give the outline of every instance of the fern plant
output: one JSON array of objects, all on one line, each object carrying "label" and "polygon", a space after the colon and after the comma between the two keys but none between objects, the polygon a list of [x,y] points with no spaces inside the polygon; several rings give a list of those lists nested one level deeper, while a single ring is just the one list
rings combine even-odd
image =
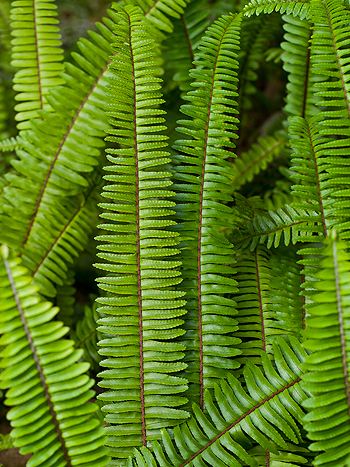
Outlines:
[{"label": "fern plant", "polygon": [[176,466],[350,466],[349,431],[350,391],[348,290],[349,286],[350,172],[348,160],[350,135],[349,60],[350,4],[341,0],[143,0],[123,0],[110,4],[107,11],[94,12],[101,18],[73,44],[65,34],[67,25],[74,28],[62,2],[51,0],[3,0],[0,5],[0,393],[2,408],[0,463],[6,465],[9,452],[16,448],[28,466]]}]

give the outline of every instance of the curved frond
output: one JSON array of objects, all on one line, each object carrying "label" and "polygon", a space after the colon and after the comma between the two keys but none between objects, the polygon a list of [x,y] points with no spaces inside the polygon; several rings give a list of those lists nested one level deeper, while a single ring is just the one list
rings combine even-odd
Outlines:
[{"label": "curved frond", "polygon": [[99,236],[99,269],[106,271],[107,275],[98,279],[99,286],[105,295],[98,299],[100,318],[99,322],[101,365],[107,369],[100,374],[102,381],[98,384],[106,390],[99,397],[104,403],[105,420],[109,424],[107,445],[111,447],[114,457],[127,458],[134,448],[158,437],[160,428],[175,425],[188,416],[186,411],[179,409],[187,400],[182,394],[187,388],[187,380],[176,375],[185,369],[186,364],[182,362],[184,347],[177,339],[183,334],[184,294],[174,288],[181,282],[178,255],[178,234],[171,231],[174,203],[172,197],[170,175],[165,166],[170,160],[165,136],[164,113],[158,106],[162,103],[160,71],[161,57],[154,41],[141,23],[142,17],[137,8],[128,7],[121,16],[116,45],[116,58],[112,65],[110,120],[111,125],[107,139],[117,145],[116,149],[107,149],[107,158],[110,163],[105,169],[105,184],[102,195],[107,201],[99,206],[103,209],[102,219],[106,222],[99,227],[106,233]]},{"label": "curved frond", "polygon": [[142,10],[146,18],[154,25],[156,29],[168,33],[172,32],[173,28],[173,24],[172,19],[179,18],[183,14],[186,7],[190,0],[134,0],[134,4],[139,6]]},{"label": "curved frond", "polygon": [[286,147],[287,140],[283,132],[276,132],[274,135],[261,137],[250,149],[242,153],[234,160],[232,170],[232,184],[234,190],[238,190],[245,184],[252,181],[255,175],[256,175],[261,171],[266,169],[271,162],[282,154]]},{"label": "curved frond", "polygon": [[44,467],[54,465],[58,467],[77,465],[84,466],[105,466],[108,462],[102,428],[98,419],[94,414],[98,407],[88,401],[95,395],[91,389],[93,382],[86,374],[89,364],[79,361],[83,352],[74,349],[73,342],[63,338],[69,329],[60,322],[53,320],[59,310],[42,300],[27,271],[18,259],[9,257],[8,247],[2,247],[0,269],[0,325],[1,369],[0,376],[1,388],[6,390],[5,402],[10,408],[7,417],[12,426],[11,437],[22,454],[32,453],[27,467],[39,466]]},{"label": "curved frond", "polygon": [[264,14],[269,14],[275,11],[284,14],[296,16],[301,19],[305,19],[309,16],[310,4],[310,0],[297,0],[299,1],[291,0],[251,0],[243,9],[244,15],[248,16]]},{"label": "curved frond", "polygon": [[236,330],[235,303],[229,296],[236,290],[234,275],[232,246],[226,238],[224,230],[232,209],[226,205],[232,198],[231,166],[227,159],[235,155],[228,149],[235,148],[232,139],[236,138],[237,122],[236,113],[237,80],[240,16],[227,15],[220,18],[208,29],[199,46],[191,75],[194,89],[184,99],[189,102],[181,107],[181,112],[189,118],[178,121],[178,132],[185,136],[173,146],[178,153],[174,158],[174,172],[179,227],[183,240],[182,258],[184,283],[183,288],[187,293],[189,314],[186,322],[187,332],[184,338],[187,348],[188,378],[191,383],[191,398],[203,404],[204,389],[213,385],[216,378],[224,376],[227,370],[238,366],[233,357],[237,354],[236,345],[239,341],[231,334]]},{"label": "curved frond", "polygon": [[242,227],[241,231],[237,233],[235,240],[235,244],[245,248],[248,247],[253,250],[260,244],[266,244],[267,248],[277,248],[282,242],[286,246],[300,242],[311,242],[318,241],[322,233],[322,227],[318,223],[319,217],[317,212],[298,209],[289,205],[287,205],[282,208],[272,211],[264,212],[253,217],[251,221],[246,222]]},{"label": "curved frond", "polygon": [[129,466],[143,466],[148,465],[166,467],[204,466],[237,467],[242,465],[257,466],[257,460],[247,452],[257,442],[265,449],[277,453],[277,448],[288,449],[289,442],[298,443],[300,436],[298,425],[304,415],[299,404],[306,398],[301,386],[301,367],[305,358],[305,352],[298,341],[293,339],[291,342],[293,350],[283,341],[279,341],[280,346],[274,345],[275,362],[271,362],[267,356],[263,357],[262,370],[254,365],[247,365],[244,371],[244,377],[247,389],[244,389],[238,380],[231,376],[221,380],[215,386],[214,396],[208,389],[205,404],[207,412],[203,413],[198,406],[194,406],[194,414],[190,420],[174,429],[174,440],[167,432],[163,433],[162,444],[154,443],[152,452],[145,449],[137,454]]},{"label": "curved frond", "polygon": [[29,121],[39,115],[38,111],[50,109],[47,97],[50,90],[62,84],[63,60],[63,52],[56,5],[55,0],[12,0],[11,4],[12,64],[17,71],[14,78],[14,89],[17,93],[16,98],[19,102],[15,107],[19,130],[31,127]]},{"label": "curved frond", "polygon": [[310,398],[305,401],[304,405],[309,411],[304,419],[309,438],[313,441],[310,450],[321,452],[316,458],[313,465],[318,466],[324,466],[347,465],[350,453],[350,381],[349,377],[350,361],[349,349],[350,331],[349,297],[350,277],[350,259],[345,243],[333,239],[327,242],[322,252],[322,260],[316,275],[315,289],[317,293],[307,296],[309,300],[306,328],[306,347],[312,352],[306,361],[307,372],[303,377],[303,387],[310,392]]}]

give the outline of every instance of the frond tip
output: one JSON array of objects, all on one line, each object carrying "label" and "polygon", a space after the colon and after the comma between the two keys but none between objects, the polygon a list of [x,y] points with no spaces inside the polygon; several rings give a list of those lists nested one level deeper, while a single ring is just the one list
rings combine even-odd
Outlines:
[{"label": "frond tip", "polygon": [[96,404],[89,402],[95,393],[91,390],[93,382],[86,374],[89,365],[80,361],[83,352],[75,349],[72,341],[63,338],[69,329],[60,322],[54,320],[58,310],[39,296],[30,276],[19,260],[10,256],[8,248],[3,246],[1,250],[0,271],[0,340],[1,356],[0,387],[7,390],[5,404],[11,407],[7,415],[12,427],[11,435],[15,446],[19,448],[22,454],[33,453],[27,464],[28,467],[71,466],[75,465],[94,466],[105,466],[108,462],[108,456],[104,444],[103,432],[98,418],[93,415],[97,408]]}]

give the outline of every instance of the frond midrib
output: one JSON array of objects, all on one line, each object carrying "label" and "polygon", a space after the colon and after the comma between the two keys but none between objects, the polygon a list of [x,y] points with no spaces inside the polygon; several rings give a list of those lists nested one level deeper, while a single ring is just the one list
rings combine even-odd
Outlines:
[{"label": "frond midrib", "polygon": [[135,195],[136,227],[136,256],[137,278],[137,292],[138,314],[139,344],[140,372],[140,393],[141,415],[141,431],[142,443],[145,447],[147,443],[145,404],[144,371],[143,333],[143,310],[142,295],[141,272],[141,256],[140,233],[140,213],[139,184],[139,166],[138,162],[139,156],[137,124],[137,86],[135,74],[135,60],[133,42],[131,19],[129,14],[127,14],[129,36],[131,67],[131,78],[133,85],[133,140],[134,150],[135,172]]},{"label": "frond midrib", "polygon": [[214,443],[233,428],[237,425],[243,420],[257,410],[262,406],[267,403],[275,397],[294,386],[301,381],[301,376],[292,381],[276,391],[269,396],[262,400],[253,407],[243,414],[236,420],[223,430],[214,437],[202,448],[193,454],[185,462],[181,463],[179,467],[183,467],[187,465],[192,462],[195,458],[207,449]]},{"label": "frond midrib", "polygon": [[207,113],[207,118],[205,122],[203,148],[203,158],[200,176],[199,199],[199,218],[198,225],[197,266],[197,286],[198,308],[199,357],[199,391],[200,389],[199,399],[200,407],[204,407],[204,366],[203,343],[202,313],[201,286],[201,257],[202,245],[203,209],[204,193],[205,171],[207,158],[208,146],[209,131],[211,120],[215,79],[221,48],[226,33],[232,22],[229,22],[225,27],[222,33],[213,66]]},{"label": "frond midrib", "polygon": [[12,273],[10,266],[6,258],[3,258],[6,271],[16,305],[30,349],[32,353],[35,364],[44,393],[47,404],[54,428],[57,434],[57,437],[61,445],[63,453],[63,456],[68,467],[72,467],[71,459],[63,435],[57,416],[55,408],[51,396],[50,391],[45,379],[45,376],[38,352],[34,343],[20,299]]}]

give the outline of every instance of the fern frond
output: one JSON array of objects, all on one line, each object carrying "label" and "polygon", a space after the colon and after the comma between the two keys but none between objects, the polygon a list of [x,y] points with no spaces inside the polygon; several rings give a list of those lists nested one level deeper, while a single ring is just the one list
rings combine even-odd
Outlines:
[{"label": "fern frond", "polygon": [[180,298],[185,294],[174,289],[181,281],[178,256],[178,234],[171,231],[174,202],[170,198],[174,195],[170,190],[171,182],[165,166],[170,160],[165,136],[164,113],[158,106],[162,103],[160,71],[161,57],[154,41],[142,24],[142,16],[137,8],[128,7],[122,14],[116,39],[116,58],[112,65],[110,120],[111,126],[107,139],[116,144],[117,149],[107,149],[106,183],[102,195],[107,201],[101,205],[105,222],[99,227],[106,233],[96,238],[100,241],[98,257],[104,261],[96,266],[109,274],[98,279],[99,287],[106,295],[98,299],[100,319],[98,330],[101,334],[100,353],[104,358],[100,365],[108,369],[102,372],[100,386],[107,390],[98,397],[104,402],[105,421],[109,424],[107,444],[112,450],[113,457],[127,458],[135,446],[145,445],[148,441],[159,437],[160,428],[175,425],[188,416],[187,412],[178,408],[188,400],[182,394],[187,388],[187,380],[176,375],[187,367],[182,361],[184,346],[177,339],[184,333],[182,329],[185,301]]},{"label": "fern frond", "polygon": [[309,16],[310,4],[310,0],[297,0],[299,1],[291,0],[251,0],[243,9],[243,14],[246,16],[259,15],[263,13],[265,14],[269,14],[275,11],[284,14],[296,16],[301,19],[305,19]]},{"label": "fern frond", "polygon": [[[245,110],[250,110],[254,105],[254,95],[257,91],[256,82],[258,79],[258,71],[264,59],[265,52],[275,35],[279,32],[280,26],[280,17],[275,15],[271,15],[267,17],[255,17],[243,18],[241,37],[240,78],[239,85],[239,106],[243,115]],[[241,115],[241,120],[244,118]]]},{"label": "fern frond", "polygon": [[313,451],[323,451],[316,458],[313,465],[331,466],[340,465],[347,465],[350,453],[350,384],[349,377],[350,359],[349,350],[350,328],[349,297],[350,275],[350,260],[346,244],[336,240],[332,239],[327,241],[322,253],[323,258],[319,266],[315,284],[317,292],[308,297],[310,301],[308,312],[306,328],[306,347],[312,352],[306,361],[307,372],[303,377],[303,387],[310,392],[310,398],[305,401],[304,405],[310,412],[304,417],[305,427],[312,442],[309,448]]},{"label": "fern frond", "polygon": [[89,365],[79,361],[83,352],[74,349],[73,342],[63,338],[69,330],[62,323],[53,320],[58,310],[42,300],[27,271],[18,259],[10,257],[7,247],[1,248],[0,280],[0,301],[1,305],[0,322],[1,371],[0,376],[1,388],[6,390],[5,404],[11,407],[7,415],[12,427],[11,435],[15,446],[19,448],[22,454],[33,453],[26,466],[70,466],[74,465],[105,466],[109,460],[104,445],[103,430],[94,414],[97,408],[95,404],[89,402],[95,393],[90,389],[94,382],[85,375]]},{"label": "fern frond", "polygon": [[38,111],[51,109],[47,99],[49,91],[53,88],[63,84],[62,74],[63,70],[63,52],[56,5],[54,0],[12,0],[11,5],[12,62],[13,67],[18,70],[14,78],[14,89],[17,93],[16,98],[19,103],[15,106],[17,125],[19,129],[27,129],[31,126],[28,121],[38,116]]},{"label": "fern frond", "polygon": [[238,380],[231,376],[221,380],[215,386],[214,395],[207,389],[205,405],[208,412],[204,413],[194,404],[194,415],[190,420],[174,429],[174,440],[168,432],[163,433],[162,444],[154,443],[152,452],[145,449],[137,454],[129,466],[143,466],[148,465],[166,467],[183,467],[188,465],[234,467],[243,465],[258,466],[256,460],[247,451],[257,442],[265,449],[276,452],[276,448],[287,449],[290,442],[298,443],[300,436],[298,425],[304,416],[299,404],[306,398],[301,386],[301,367],[305,358],[305,352],[298,341],[293,339],[291,342],[293,350],[284,341],[279,341],[279,346],[274,346],[275,361],[271,362],[267,356],[263,357],[262,370],[253,365],[247,365],[244,371],[244,376],[247,389],[244,389]]},{"label": "fern frond", "polygon": [[261,170],[265,170],[267,167],[273,160],[281,155],[286,147],[287,140],[284,134],[280,131],[273,135],[261,137],[250,149],[244,152],[234,160],[232,170],[232,184],[234,190],[238,190],[245,184],[253,180],[254,176],[258,174]]},{"label": "fern frond", "polygon": [[195,52],[199,44],[200,40],[206,29],[209,23],[207,8],[207,2],[203,0],[191,2],[184,14],[179,19],[174,21],[174,30],[164,44],[166,60],[165,65],[171,73],[173,82],[177,85],[182,92],[186,92],[191,89],[189,72],[192,67]]},{"label": "fern frond", "polygon": [[280,44],[283,51],[282,55],[283,67],[288,74],[287,93],[285,111],[290,115],[305,117],[310,116],[313,110],[312,83],[310,43],[312,32],[311,24],[307,21],[290,15],[283,15],[284,41]]},{"label": "fern frond", "polygon": [[302,209],[311,209],[318,213],[318,222],[322,227],[322,232],[326,237],[329,224],[327,213],[332,208],[327,201],[328,194],[324,187],[327,177],[324,158],[319,153],[319,147],[320,139],[317,134],[316,123],[311,121],[311,123],[300,117],[295,117],[290,119],[289,129],[290,141],[293,150],[291,163],[292,177],[296,184],[292,186],[292,192],[294,196],[296,204]]},{"label": "fern frond", "polygon": [[[73,53],[75,63],[66,63],[65,86],[51,90],[49,102],[54,112],[46,112],[41,121],[33,121],[31,129],[27,132],[23,146],[18,152],[19,159],[13,162],[16,171],[7,175],[8,185],[4,189],[1,221],[8,226],[0,235],[3,242],[11,246],[13,250],[24,253],[25,265],[27,256],[35,255],[38,244],[45,245],[47,229],[54,229],[47,223],[47,212],[51,213],[52,219],[61,218],[66,211],[65,223],[69,218],[72,211],[61,206],[70,203],[87,184],[86,173],[92,172],[101,162],[100,153],[104,146],[103,139],[108,124],[105,109],[108,104],[107,93],[110,73],[109,68],[112,52],[111,45],[114,39],[114,29],[117,23],[115,11],[109,10],[102,23],[97,24],[97,32],[90,31],[87,38],[80,39],[78,43],[79,52]],[[154,8],[158,8],[157,1]]]},{"label": "fern frond", "polygon": [[17,150],[20,146],[20,142],[18,138],[15,137],[11,137],[0,141],[0,152],[13,152]]},{"label": "fern frond", "polygon": [[142,10],[147,20],[153,24],[157,30],[163,31],[167,33],[171,33],[173,29],[173,24],[172,20],[175,18],[179,18],[183,14],[186,7],[190,0],[134,0],[134,4],[139,6]]},{"label": "fern frond", "polygon": [[292,335],[299,337],[303,323],[301,298],[299,297],[300,281],[300,269],[293,257],[276,253],[272,254],[263,247],[258,247],[253,253],[245,252],[238,255],[237,266],[237,272],[238,292],[235,296],[238,312],[238,330],[235,335],[243,341],[238,346],[243,353],[237,358],[243,363],[250,362],[259,364],[260,356],[265,352],[271,352],[271,346],[276,336],[285,336]]},{"label": "fern frond", "polygon": [[332,139],[337,135],[337,137],[349,137],[350,101],[350,89],[349,82],[350,78],[349,63],[350,46],[348,36],[348,26],[350,19],[350,11],[344,8],[342,0],[311,0],[311,12],[314,25],[313,41],[312,46],[315,53],[312,54],[312,65],[315,74],[324,80],[315,84],[317,104],[322,109],[322,123],[323,129],[322,133]]},{"label": "fern frond", "polygon": [[253,250],[260,244],[266,244],[267,248],[277,248],[282,241],[285,246],[291,244],[295,245],[298,242],[311,242],[318,241],[322,235],[322,227],[318,224],[319,217],[317,212],[298,209],[290,205],[287,205],[277,210],[265,212],[256,215],[251,221],[246,223],[236,237],[235,244]]},{"label": "fern frond", "polygon": [[249,454],[254,460],[259,467],[298,467],[306,465],[310,465],[308,459],[303,456],[307,456],[308,454],[307,450],[304,448],[290,444],[286,450],[279,450],[275,453],[268,450],[264,450],[259,446],[254,448],[248,452]]},{"label": "fern frond", "polygon": [[237,303],[238,317],[238,330],[235,335],[241,339],[239,346],[242,353],[239,357],[240,362],[245,363],[249,361],[253,363],[258,363],[262,354],[271,346],[271,325],[274,317],[269,309],[269,293],[271,278],[271,273],[269,263],[269,259],[270,253],[263,248],[259,247],[252,253],[243,253],[238,257],[237,264],[237,271],[238,293],[234,295]]},{"label": "fern frond", "polygon": [[186,322],[187,332],[184,338],[187,348],[188,378],[191,384],[191,397],[203,406],[204,388],[213,386],[215,379],[224,376],[227,370],[237,367],[235,360],[237,339],[231,335],[236,330],[235,303],[228,295],[235,291],[232,245],[226,239],[224,229],[232,211],[226,204],[232,199],[231,166],[227,159],[234,155],[229,149],[234,147],[232,139],[236,138],[237,122],[236,113],[237,80],[240,16],[227,15],[220,18],[210,27],[200,43],[191,75],[194,89],[184,97],[188,104],[181,106],[181,112],[190,118],[179,120],[177,131],[186,138],[177,140],[174,147],[178,153],[174,158],[174,172],[178,219],[181,223],[178,228],[183,238],[183,288],[187,293],[189,314]]},{"label": "fern frond", "polygon": [[25,253],[23,258],[26,265],[31,272],[35,283],[40,289],[45,296],[52,297],[56,296],[56,286],[62,286],[64,283],[70,268],[78,256],[85,248],[96,224],[98,216],[97,208],[96,204],[98,199],[97,191],[100,187],[100,176],[96,176],[91,182],[89,189],[78,198],[73,198],[62,205],[55,213],[55,217],[46,216],[46,232],[45,243],[41,244]]}]

